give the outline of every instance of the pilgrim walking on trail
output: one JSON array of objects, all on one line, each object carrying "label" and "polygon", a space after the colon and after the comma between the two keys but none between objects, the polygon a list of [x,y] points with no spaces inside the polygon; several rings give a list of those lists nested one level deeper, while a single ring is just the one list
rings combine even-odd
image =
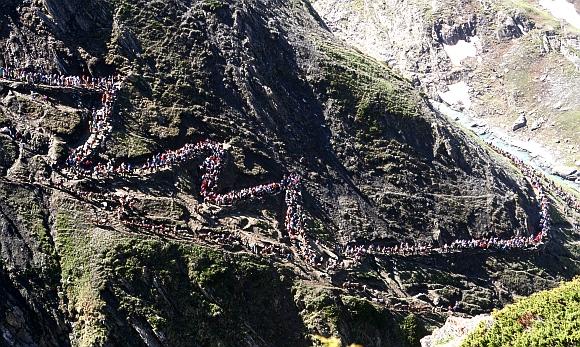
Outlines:
[{"label": "pilgrim walking on trail", "polygon": [[[469,251],[509,251],[517,249],[533,249],[549,240],[551,226],[549,197],[544,182],[549,182],[547,186],[549,190],[564,201],[569,209],[580,211],[580,201],[551,182],[542,174],[492,144],[494,150],[511,160],[521,171],[532,185],[539,200],[539,230],[524,231],[509,239],[502,239],[495,237],[484,238],[460,239],[441,245],[404,243],[393,245],[354,243],[345,245],[340,249],[334,250],[338,258],[322,254],[319,242],[307,235],[307,220],[302,201],[302,178],[294,173],[287,174],[280,181],[262,184],[224,193],[220,192],[220,177],[225,167],[227,151],[221,143],[207,139],[196,143],[188,143],[179,148],[156,154],[139,163],[104,161],[99,156],[113,130],[113,116],[117,94],[123,87],[123,79],[119,77],[97,78],[85,76],[66,76],[0,66],[0,79],[16,81],[33,85],[44,85],[62,88],[83,88],[101,93],[101,106],[90,111],[87,141],[71,150],[64,163],[63,173],[72,178],[111,179],[123,177],[143,177],[199,159],[203,159],[199,168],[201,174],[200,193],[204,203],[222,206],[232,206],[243,201],[260,201],[267,197],[282,194],[286,208],[284,223],[286,233],[296,248],[299,256],[312,266],[330,270],[343,268],[345,259],[354,260],[354,264],[361,262],[368,255],[397,256],[420,256]],[[133,206],[131,197],[103,196],[102,207],[106,210],[115,206],[117,218],[129,227],[167,235],[178,233],[180,229],[144,220],[131,213]],[[291,259],[292,255],[288,251],[273,244],[260,246],[255,242],[244,240],[238,235],[214,234],[210,232],[203,237],[214,242],[247,247],[257,254],[272,254],[285,259]],[[15,127],[5,126],[0,129],[0,133],[8,135],[16,142],[24,139]]]}]

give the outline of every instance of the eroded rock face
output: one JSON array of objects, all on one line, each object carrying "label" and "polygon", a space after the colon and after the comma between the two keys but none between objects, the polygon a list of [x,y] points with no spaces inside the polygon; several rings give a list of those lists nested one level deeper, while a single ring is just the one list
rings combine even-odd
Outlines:
[{"label": "eroded rock face", "polygon": [[448,21],[440,20],[435,23],[433,27],[434,36],[439,43],[449,45],[456,45],[461,40],[467,40],[469,38],[477,35],[476,28],[477,30],[477,18],[474,16],[465,21],[457,23],[451,20]]},{"label": "eroded rock face", "polygon": [[[58,288],[59,284],[59,268],[56,260],[51,258],[52,248],[50,244],[43,244],[41,240],[47,241],[42,220],[46,215],[41,206],[42,196],[38,190],[28,190],[2,182],[0,189],[2,201],[0,205],[0,262],[2,266],[0,270],[0,331],[4,343],[15,346],[44,346],[69,345],[68,333],[69,327],[59,306]],[[17,211],[29,211],[21,214]]]},{"label": "eroded rock face", "polygon": [[45,10],[47,16],[39,15],[50,29],[52,33],[57,34],[61,40],[85,44],[84,48],[92,50],[100,50],[102,54],[105,47],[98,47],[107,42],[112,29],[113,15],[111,8],[105,1],[95,0],[86,1],[80,0],[69,0],[65,1],[49,0],[43,0],[44,9],[39,10]]}]

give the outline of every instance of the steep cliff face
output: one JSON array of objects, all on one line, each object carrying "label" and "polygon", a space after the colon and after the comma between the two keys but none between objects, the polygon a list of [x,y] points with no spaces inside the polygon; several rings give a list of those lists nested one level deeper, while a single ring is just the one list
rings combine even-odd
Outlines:
[{"label": "steep cliff face", "polygon": [[[580,14],[577,2],[564,1],[437,1],[347,1],[317,0],[312,3],[331,30],[346,41],[379,60],[386,62],[423,89],[431,98],[449,103],[453,107],[475,117],[480,128],[487,126],[487,131],[496,128],[502,129],[506,137],[519,141],[518,146],[524,146],[535,156],[545,157],[539,162],[544,166],[550,165],[559,175],[560,167],[565,166],[578,170],[579,148],[578,138],[580,101],[577,94],[580,64],[579,47]],[[515,132],[514,121],[523,116],[528,121]],[[569,179],[577,180],[573,174]],[[544,151],[537,148],[541,145]]]},{"label": "steep cliff face", "polygon": [[[143,163],[151,154],[207,138],[226,143],[229,155],[220,189],[226,191],[280,179],[286,172],[302,174],[308,236],[326,254],[338,253],[346,242],[396,244],[400,242],[446,243],[458,238],[525,235],[538,226],[538,206],[529,183],[510,165],[455,128],[433,110],[425,96],[383,64],[343,44],[330,33],[307,1],[72,1],[5,1],[0,16],[0,44],[5,48],[0,65],[64,74],[119,75],[126,77],[114,107],[111,136],[95,160]],[[84,179],[49,186],[46,181],[60,177],[69,150],[87,140],[87,111],[99,104],[100,96],[91,91],[1,82],[0,126],[14,127],[23,137],[18,141],[0,133],[0,253],[0,293],[2,343],[10,345],[198,345],[297,346],[310,344],[308,334],[338,335],[345,341],[357,341],[369,346],[414,344],[422,331],[402,318],[416,306],[462,302],[466,312],[476,313],[512,299],[511,293],[524,294],[549,286],[578,272],[573,254],[555,244],[548,255],[526,252],[494,255],[476,254],[466,261],[461,254],[416,259],[371,257],[355,267],[331,272],[313,268],[299,257],[284,228],[284,204],[281,196],[227,208],[205,205],[199,195],[200,161],[146,178]],[[166,234],[147,228],[129,228],[100,200],[99,196],[131,195],[141,218],[182,232]],[[248,245],[208,242],[207,234],[243,234],[255,243],[276,245],[295,253],[291,261],[252,254]],[[384,297],[382,305],[366,299]],[[442,316],[434,313],[428,320],[441,321]],[[355,282],[357,290],[342,285]]]}]

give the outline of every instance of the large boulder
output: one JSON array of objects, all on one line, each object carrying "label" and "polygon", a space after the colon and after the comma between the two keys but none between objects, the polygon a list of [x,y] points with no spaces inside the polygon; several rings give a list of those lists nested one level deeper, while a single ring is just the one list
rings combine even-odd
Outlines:
[{"label": "large boulder", "polygon": [[518,12],[512,14],[508,14],[503,12],[498,12],[496,19],[497,23],[497,27],[496,32],[497,38],[501,40],[507,40],[520,37],[534,27],[534,23],[522,14]]},{"label": "large boulder", "polygon": [[545,119],[542,117],[540,117],[540,118],[534,121],[531,126],[530,130],[534,131],[535,130],[539,129],[545,123]]},{"label": "large boulder", "polygon": [[526,126],[527,124],[527,120],[524,114],[520,115],[514,123],[512,127],[512,130],[515,131]]},{"label": "large boulder", "polygon": [[467,318],[452,316],[448,318],[446,322],[441,328],[437,329],[430,335],[426,336],[420,340],[422,347],[459,347],[468,335],[476,329],[482,322],[487,325],[490,326],[494,319],[488,314],[483,314],[471,318]]},{"label": "large boulder", "polygon": [[477,18],[473,16],[466,21],[461,23],[455,23],[451,21],[438,20],[433,27],[433,37],[440,43],[448,45],[455,45],[461,40],[469,41],[470,38],[476,35],[476,28]]},{"label": "large boulder", "polygon": [[553,168],[553,174],[562,177],[562,178],[574,180],[576,178],[578,171],[576,168],[565,166],[558,166]]}]

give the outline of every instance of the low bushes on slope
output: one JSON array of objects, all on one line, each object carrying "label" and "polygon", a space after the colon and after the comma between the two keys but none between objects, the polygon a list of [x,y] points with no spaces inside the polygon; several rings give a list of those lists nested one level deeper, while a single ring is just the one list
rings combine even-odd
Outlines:
[{"label": "low bushes on slope", "polygon": [[494,324],[488,328],[481,326],[464,342],[463,347],[477,347],[481,346],[500,347],[515,346],[520,347],[539,346],[561,347],[580,346],[580,277],[552,290],[540,292],[507,307],[494,313]]}]

